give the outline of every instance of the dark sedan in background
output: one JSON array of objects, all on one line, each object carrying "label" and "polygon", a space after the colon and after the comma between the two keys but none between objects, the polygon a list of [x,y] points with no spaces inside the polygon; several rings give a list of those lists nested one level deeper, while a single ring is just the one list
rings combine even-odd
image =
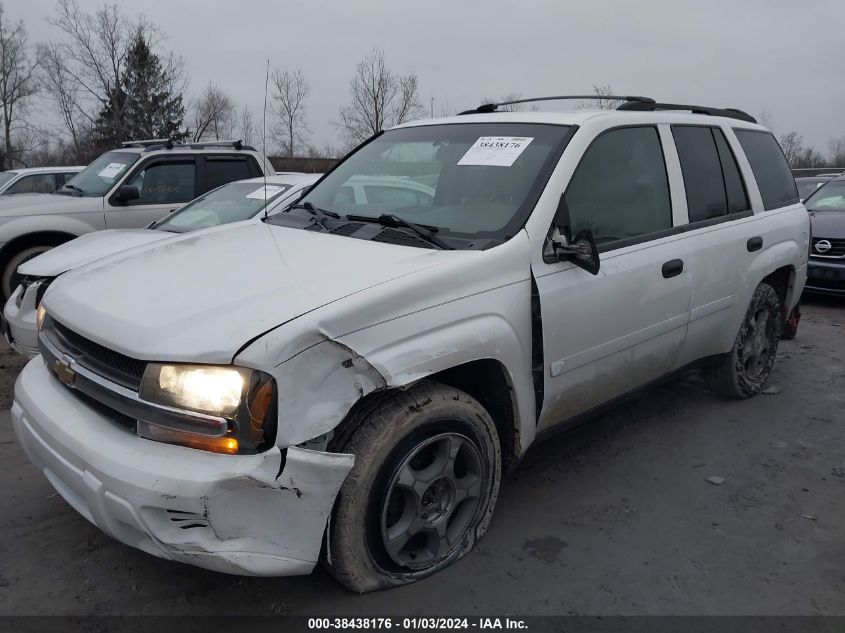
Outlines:
[{"label": "dark sedan in background", "polygon": [[803,202],[811,215],[812,238],[806,291],[845,296],[845,176],[840,176],[831,180],[817,189]]}]

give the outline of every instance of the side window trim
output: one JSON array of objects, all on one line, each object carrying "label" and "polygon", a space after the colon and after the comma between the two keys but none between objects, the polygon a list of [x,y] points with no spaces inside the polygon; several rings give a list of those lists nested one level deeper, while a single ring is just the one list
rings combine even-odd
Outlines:
[{"label": "side window trim", "polygon": [[[667,183],[669,207],[669,216],[672,227],[639,235],[634,237],[608,242],[597,247],[600,253],[659,239],[677,233],[684,225],[676,226],[675,221],[675,212],[673,198],[674,188],[670,176],[663,135],[659,123],[644,123],[640,124],[627,124],[611,127],[602,131],[593,138],[582,153],[561,195],[565,196],[574,177],[578,172],[586,155],[597,141],[605,135],[611,132],[624,129],[641,129],[650,128],[655,131],[663,162],[664,173]],[[554,228],[554,218],[546,234],[550,235]]]},{"label": "side window trim", "polygon": [[119,188],[134,179],[137,174],[151,166],[157,164],[173,162],[179,163],[188,162],[192,162],[194,166],[194,189],[195,197],[202,194],[197,194],[199,165],[198,167],[197,156],[192,154],[181,154],[177,155],[163,155],[153,156],[146,159],[142,159],[136,163],[130,171],[117,181],[108,196],[108,202],[111,207],[120,208],[124,208],[134,206],[146,206],[143,202],[132,204],[123,204],[116,200],[116,196]]}]

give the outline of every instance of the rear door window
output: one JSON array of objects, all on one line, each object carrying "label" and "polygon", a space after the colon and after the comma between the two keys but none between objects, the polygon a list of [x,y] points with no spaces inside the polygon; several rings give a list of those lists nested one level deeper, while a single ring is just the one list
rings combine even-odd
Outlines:
[{"label": "rear door window", "polygon": [[729,214],[750,210],[750,206],[743,180],[734,155],[721,129],[717,128],[711,128],[715,140],[723,173]]},{"label": "rear door window", "polygon": [[671,126],[681,165],[685,189],[690,223],[717,218],[728,214],[728,203],[725,184],[719,152],[711,128],[698,126]]},{"label": "rear door window", "polygon": [[57,189],[55,174],[39,174],[24,176],[12,185],[6,192],[10,194],[35,193],[51,193]]},{"label": "rear door window", "polygon": [[738,129],[734,131],[749,161],[763,201],[764,209],[770,210],[796,203],[800,200],[795,182],[782,150],[771,133],[765,131]]},{"label": "rear door window", "polygon": [[250,170],[250,167],[246,157],[207,157],[205,162],[206,168],[207,190],[211,190],[228,183],[239,180],[247,179],[253,176]]}]

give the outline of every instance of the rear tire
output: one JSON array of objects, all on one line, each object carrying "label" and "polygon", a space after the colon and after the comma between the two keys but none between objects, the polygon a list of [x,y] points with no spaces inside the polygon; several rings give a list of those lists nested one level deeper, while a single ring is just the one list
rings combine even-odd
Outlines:
[{"label": "rear tire", "polygon": [[780,301],[775,290],[766,283],[761,283],[755,290],[731,352],[723,356],[712,366],[705,371],[705,378],[710,388],[717,394],[732,398],[748,398],[758,393],[769,376],[775,359],[783,321]]},{"label": "rear tire", "polygon": [[497,498],[501,475],[500,445],[493,420],[479,403],[462,391],[439,384],[426,382],[379,403],[374,410],[367,413],[341,451],[356,454],[355,464],[341,488],[327,532],[327,546],[323,561],[335,578],[348,589],[360,593],[412,583],[445,568],[469,552],[488,527]]}]

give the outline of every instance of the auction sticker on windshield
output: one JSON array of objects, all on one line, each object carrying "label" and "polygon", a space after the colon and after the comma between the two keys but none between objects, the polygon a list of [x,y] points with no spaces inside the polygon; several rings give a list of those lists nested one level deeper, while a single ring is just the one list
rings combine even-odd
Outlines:
[{"label": "auction sticker on windshield", "polygon": [[510,167],[532,141],[534,137],[480,137],[456,164],[462,166],[470,165],[493,166],[501,166]]},{"label": "auction sticker on windshield", "polygon": [[256,190],[246,195],[247,198],[254,199],[270,199],[286,190],[288,188],[284,186],[267,185]]},{"label": "auction sticker on windshield", "polygon": [[109,179],[111,179],[118,175],[126,166],[122,163],[111,163],[98,172],[98,176]]}]

